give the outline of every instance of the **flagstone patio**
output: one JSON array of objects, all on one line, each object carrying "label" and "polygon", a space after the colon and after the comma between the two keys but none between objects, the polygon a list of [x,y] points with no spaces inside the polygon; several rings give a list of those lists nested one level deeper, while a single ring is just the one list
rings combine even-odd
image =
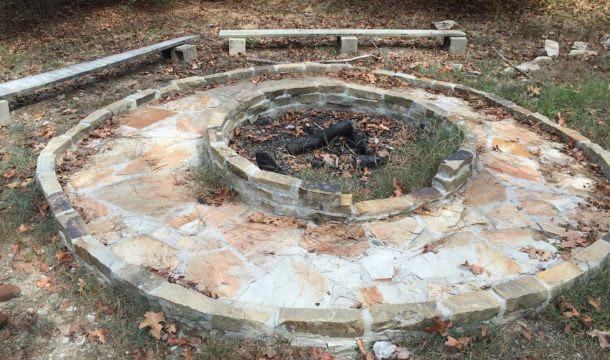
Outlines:
[{"label": "flagstone patio", "polygon": [[452,296],[489,288],[524,275],[534,275],[546,282],[549,275],[543,271],[566,261],[573,249],[576,253],[608,232],[609,216],[603,192],[596,190],[607,180],[592,172],[588,164],[569,155],[565,144],[545,133],[520,123],[510,116],[503,118],[477,110],[464,99],[413,88],[397,90],[462,118],[477,137],[478,153],[473,174],[466,186],[453,196],[428,205],[412,213],[385,219],[349,223],[346,230],[323,224],[319,225],[282,219],[268,223],[253,221],[252,215],[260,211],[237,199],[216,207],[199,204],[192,193],[190,168],[200,163],[209,120],[215,109],[238,98],[241,91],[258,87],[275,87],[279,82],[271,81],[255,84],[245,81],[193,94],[176,100],[143,107],[122,117],[114,137],[92,139],[86,145],[96,151],[82,168],[71,174],[65,187],[71,202],[87,220],[87,227],[92,235],[127,263],[185,279],[203,294],[225,300],[290,308],[335,309],[366,308],[374,304],[400,304],[445,300]]}]

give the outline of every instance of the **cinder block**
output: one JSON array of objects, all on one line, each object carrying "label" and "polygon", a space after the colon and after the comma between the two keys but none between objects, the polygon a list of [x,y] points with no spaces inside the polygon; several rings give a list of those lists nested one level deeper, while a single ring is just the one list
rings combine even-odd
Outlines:
[{"label": "cinder block", "polygon": [[8,124],[10,120],[10,114],[8,101],[4,100],[0,100],[0,125],[8,125]]},{"label": "cinder block", "polygon": [[246,39],[238,38],[230,38],[229,41],[229,55],[233,55],[244,54],[246,53]]},{"label": "cinder block", "polygon": [[171,58],[173,62],[189,64],[195,62],[197,59],[197,50],[195,45],[186,44],[173,48],[171,52]]},{"label": "cinder block", "polygon": [[466,51],[467,43],[467,38],[465,37],[447,37],[449,38],[445,38],[445,45],[450,53],[463,53]]},{"label": "cinder block", "polygon": [[358,38],[354,36],[342,36],[344,37],[340,37],[340,52],[343,54],[356,54],[358,50]]}]

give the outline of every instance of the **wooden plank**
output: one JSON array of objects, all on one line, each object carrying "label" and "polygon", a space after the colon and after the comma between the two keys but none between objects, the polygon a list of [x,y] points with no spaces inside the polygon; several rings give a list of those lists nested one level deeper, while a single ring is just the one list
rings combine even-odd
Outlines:
[{"label": "wooden plank", "polygon": [[350,36],[373,37],[465,37],[466,35],[463,31],[455,30],[435,30],[381,29],[261,29],[257,30],[221,30],[219,33],[220,38],[243,38],[266,37],[303,37],[326,36]]},{"label": "wooden plank", "polygon": [[158,52],[178,46],[199,38],[199,36],[185,36],[144,47],[87,62],[73,65],[60,69],[40,74],[30,76],[0,84],[0,99],[9,99],[15,96],[26,94],[40,88],[68,80],[132,60],[136,58]]}]

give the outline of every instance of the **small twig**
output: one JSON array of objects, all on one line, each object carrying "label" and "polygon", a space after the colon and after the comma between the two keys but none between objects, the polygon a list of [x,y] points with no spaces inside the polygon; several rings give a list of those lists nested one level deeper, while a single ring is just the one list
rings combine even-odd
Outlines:
[{"label": "small twig", "polygon": [[287,62],[273,60],[257,58],[247,58],[246,60],[250,62],[251,62],[274,65],[279,64],[284,64]]},{"label": "small twig", "polygon": [[[352,58],[345,59],[319,60],[314,61],[314,62],[326,64],[337,63],[341,63],[352,62],[360,60],[371,57],[378,58],[380,57],[372,54],[364,55]],[[273,65],[290,63],[289,62],[258,58],[247,58],[246,60],[250,62]]]},{"label": "small twig", "polygon": [[523,71],[518,68],[509,60],[499,52],[496,48],[492,46],[492,49],[497,53],[499,57],[507,63],[513,68],[524,75],[529,78],[530,76],[529,74],[524,71]]}]

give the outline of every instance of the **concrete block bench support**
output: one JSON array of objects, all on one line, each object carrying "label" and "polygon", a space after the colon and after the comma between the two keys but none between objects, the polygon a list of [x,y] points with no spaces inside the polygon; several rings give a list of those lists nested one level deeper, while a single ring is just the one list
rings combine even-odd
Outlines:
[{"label": "concrete block bench support", "polygon": [[220,38],[229,39],[229,55],[245,54],[246,50],[246,38],[253,38],[276,37],[318,37],[322,36],[331,37],[337,37],[341,53],[357,53],[357,47],[358,37],[429,37],[442,38],[447,49],[452,53],[460,53],[465,51],[467,42],[466,35],[463,31],[455,30],[411,30],[389,29],[265,29],[261,30],[221,30],[219,33]]},{"label": "concrete block bench support", "polygon": [[467,45],[467,41],[466,37],[445,37],[444,40],[444,44],[447,49],[449,53],[463,53],[466,51]]},{"label": "concrete block bench support", "polygon": [[0,100],[0,125],[8,125],[10,120],[10,114],[8,101],[4,100]]},{"label": "concrete block bench support", "polygon": [[358,51],[358,38],[354,36],[343,36],[338,38],[338,39],[340,46],[340,53],[345,54],[356,54]]},{"label": "concrete block bench support", "polygon": [[246,52],[246,39],[244,38],[229,38],[229,55],[234,56],[232,55],[245,54]]},{"label": "concrete block bench support", "polygon": [[187,64],[195,62],[197,59],[197,50],[195,45],[186,44],[184,45],[178,46],[172,49],[171,50],[171,57],[172,61],[179,63],[183,63]]}]

